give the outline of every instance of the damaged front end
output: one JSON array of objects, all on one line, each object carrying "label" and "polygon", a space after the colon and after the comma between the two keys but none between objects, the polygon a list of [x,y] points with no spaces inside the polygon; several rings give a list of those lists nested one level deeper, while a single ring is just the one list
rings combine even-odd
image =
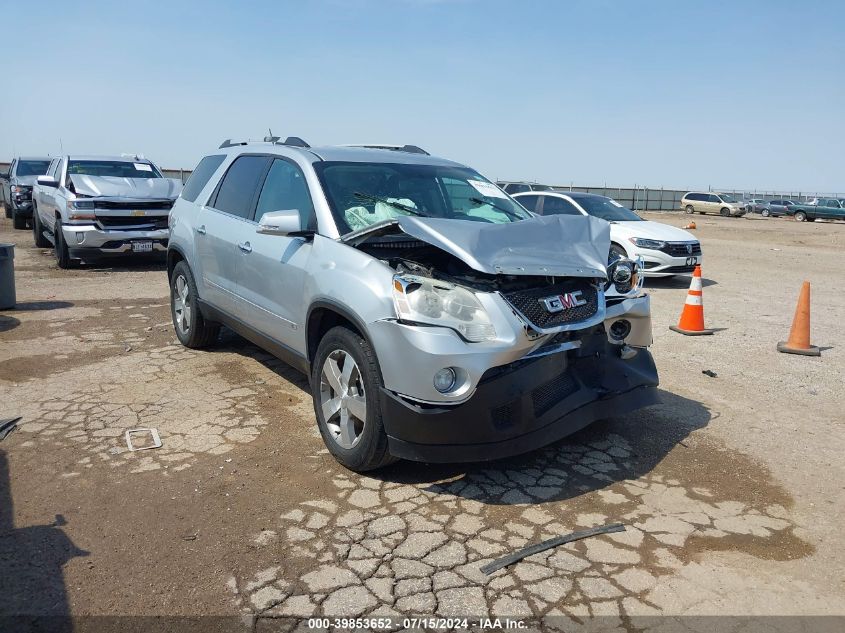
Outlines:
[{"label": "damaged front end", "polygon": [[608,265],[609,225],[593,218],[554,216],[498,225],[405,216],[344,236],[343,241],[388,264],[394,271],[392,292],[396,316],[370,324],[370,333],[383,373],[382,409],[392,454],[405,458],[426,461],[491,459],[528,451],[572,433],[596,419],[618,415],[656,402],[657,371],[647,347],[652,343],[649,298],[643,292],[637,262],[621,259]]}]

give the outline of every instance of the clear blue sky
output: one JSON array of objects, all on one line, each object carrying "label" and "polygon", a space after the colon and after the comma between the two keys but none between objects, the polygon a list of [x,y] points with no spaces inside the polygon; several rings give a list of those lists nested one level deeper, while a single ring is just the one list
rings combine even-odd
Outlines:
[{"label": "clear blue sky", "polygon": [[352,0],[189,2],[1,1],[4,82],[0,106],[0,160],[16,154],[58,153],[60,137],[66,152],[91,153],[141,152],[164,167],[190,167],[225,138],[260,138],[270,126],[275,134],[301,136],[312,144],[371,142],[416,143],[437,154],[470,164],[491,178],[589,184],[845,191],[845,1],[650,1]]}]

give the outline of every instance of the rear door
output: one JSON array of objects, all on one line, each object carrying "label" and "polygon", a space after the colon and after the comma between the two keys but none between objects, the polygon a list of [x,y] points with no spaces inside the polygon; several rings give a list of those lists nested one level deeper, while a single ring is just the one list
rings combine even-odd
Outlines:
[{"label": "rear door", "polygon": [[[242,317],[252,328],[300,353],[305,354],[303,339],[305,307],[302,300],[307,264],[312,252],[312,242],[304,237],[257,234],[257,224],[248,239],[250,246],[249,252],[242,252],[238,291],[241,299],[248,308]],[[273,160],[262,186],[257,201],[254,219],[258,223],[264,214],[269,212],[295,209],[300,212],[300,229],[315,229],[313,204],[302,170],[292,161],[278,157]]]},{"label": "rear door", "polygon": [[238,300],[237,281],[242,263],[242,253],[250,248],[249,242],[255,231],[255,224],[252,217],[260,185],[269,166],[270,158],[263,155],[241,155],[233,161],[211,195],[206,205],[201,208],[197,216],[195,228],[196,250],[200,263],[203,289],[199,292],[209,303],[235,317],[242,318],[243,307]]}]

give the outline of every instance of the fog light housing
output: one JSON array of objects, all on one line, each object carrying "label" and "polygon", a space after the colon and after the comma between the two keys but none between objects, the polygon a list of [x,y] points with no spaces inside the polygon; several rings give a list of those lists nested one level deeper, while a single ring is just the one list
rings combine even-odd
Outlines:
[{"label": "fog light housing", "polygon": [[441,393],[447,393],[451,391],[455,388],[457,381],[457,375],[453,367],[447,367],[436,372],[434,376],[433,383],[436,390]]},{"label": "fog light housing", "polygon": [[612,322],[610,329],[610,336],[615,340],[623,340],[630,334],[632,327],[630,321],[623,319]]},{"label": "fog light housing", "polygon": [[76,232],[75,236],[76,236],[77,243],[81,244],[84,240],[85,235],[84,232]]}]

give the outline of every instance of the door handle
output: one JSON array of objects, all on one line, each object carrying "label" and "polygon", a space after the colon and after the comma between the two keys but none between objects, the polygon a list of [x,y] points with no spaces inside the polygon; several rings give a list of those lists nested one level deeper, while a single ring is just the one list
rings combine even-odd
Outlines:
[{"label": "door handle", "polygon": [[246,243],[240,243],[239,242],[238,247],[241,251],[245,253],[249,253],[252,252],[252,248],[249,242],[244,242]]},{"label": "door handle", "polygon": [[196,232],[201,235],[205,235],[206,234],[206,230],[205,225],[202,225],[196,228]]}]

